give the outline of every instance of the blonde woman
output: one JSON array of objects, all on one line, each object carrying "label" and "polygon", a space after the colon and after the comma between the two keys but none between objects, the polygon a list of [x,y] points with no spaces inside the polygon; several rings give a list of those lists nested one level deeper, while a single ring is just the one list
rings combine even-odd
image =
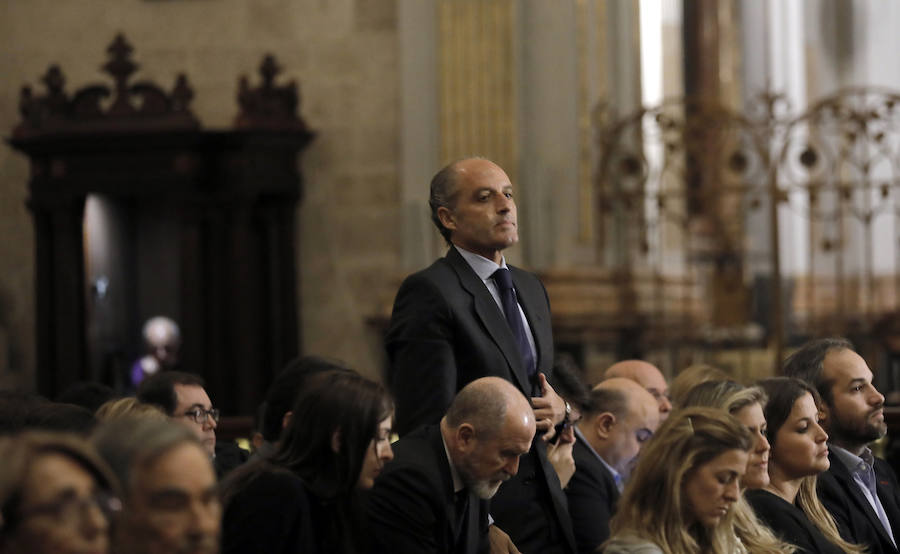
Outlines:
[{"label": "blonde woman", "polygon": [[745,553],[746,549],[737,535],[735,507],[741,499],[739,483],[745,471],[753,439],[747,428],[723,410],[703,407],[693,407],[673,412],[645,448],[619,503],[617,513],[610,522],[612,537],[605,545],[606,554],[692,554],[700,552],[719,554]]},{"label": "blonde woman", "polygon": [[829,554],[849,553],[854,554],[865,552],[860,546],[846,542],[841,538],[831,515],[825,510],[816,493],[816,476],[829,468],[828,449],[826,443],[828,436],[819,424],[820,399],[815,389],[799,379],[780,377],[763,380],[759,383],[769,397],[765,412],[765,418],[768,424],[767,435],[772,448],[769,463],[769,484],[762,489],[747,492],[747,498],[759,517],[780,537],[798,546],[801,552]]},{"label": "blonde woman", "polygon": [[169,417],[156,405],[142,403],[134,397],[126,397],[108,401],[101,405],[96,411],[95,416],[98,421],[104,422],[126,418],[141,419],[148,419],[165,420]]},{"label": "blonde woman", "polygon": [[747,470],[740,485],[745,489],[757,489],[765,487],[769,483],[768,468],[768,460],[770,452],[770,445],[766,436],[767,424],[764,414],[767,398],[765,392],[759,387],[745,387],[733,381],[704,382],[690,390],[685,398],[685,406],[706,406],[724,409],[746,426],[754,438],[754,446],[750,453]]},{"label": "blonde woman", "polygon": [[687,407],[686,398],[690,391],[700,384],[708,382],[720,382],[732,379],[725,371],[708,364],[700,363],[689,366],[681,371],[673,380],[670,387],[670,397],[674,408]]}]

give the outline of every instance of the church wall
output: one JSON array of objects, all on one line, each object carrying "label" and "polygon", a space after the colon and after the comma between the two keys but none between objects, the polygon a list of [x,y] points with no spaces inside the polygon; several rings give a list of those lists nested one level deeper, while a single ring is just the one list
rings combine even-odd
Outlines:
[{"label": "church wall", "polygon": [[[300,87],[300,114],[318,135],[301,157],[305,188],[297,223],[298,272],[303,351],[338,358],[377,378],[383,355],[378,335],[365,321],[383,302],[369,291],[384,289],[395,271],[400,257],[398,185],[398,88],[396,0],[80,0],[76,2],[33,0],[3,2],[0,8],[0,134],[7,137],[19,119],[17,107],[20,87],[28,83],[37,93],[44,90],[39,80],[51,63],[58,63],[66,75],[68,92],[90,83],[111,81],[98,69],[106,60],[105,50],[117,32],[123,32],[135,49],[133,59],[141,66],[135,76],[171,88],[178,72],[185,72],[195,93],[191,107],[205,128],[228,128],[237,112],[237,78],[246,74],[256,84],[262,55],[272,52],[284,69],[279,82],[296,79]],[[34,386],[34,240],[30,214],[26,207],[28,170],[26,158],[3,143],[0,152],[0,386]]]}]

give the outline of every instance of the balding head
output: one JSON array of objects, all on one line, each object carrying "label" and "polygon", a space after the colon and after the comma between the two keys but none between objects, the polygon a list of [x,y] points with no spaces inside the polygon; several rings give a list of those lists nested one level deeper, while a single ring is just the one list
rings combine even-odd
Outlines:
[{"label": "balding head", "polygon": [[521,392],[508,382],[497,377],[487,377],[471,382],[459,392],[441,422],[441,431],[450,456],[450,462],[454,466],[467,487],[474,491],[480,498],[491,498],[504,481],[517,473],[519,457],[530,450],[535,431],[535,423],[533,411],[528,401]]},{"label": "balding head", "polygon": [[644,388],[636,382],[626,378],[614,377],[601,382],[591,391],[592,401],[588,412],[579,425],[582,434],[598,455],[624,477],[628,475],[643,444],[656,430],[660,422],[660,415],[656,399]]},{"label": "balding head", "polygon": [[661,419],[665,420],[672,408],[669,398],[668,386],[661,372],[656,366],[641,360],[626,360],[615,363],[607,369],[604,375],[604,379],[617,378],[624,378],[636,382],[650,393],[656,400]]},{"label": "balding head", "polygon": [[471,382],[458,393],[445,415],[444,420],[449,428],[457,428],[465,423],[471,425],[479,436],[485,438],[493,438],[502,432],[507,421],[518,424],[524,428],[528,427],[529,422],[534,425],[533,411],[528,401],[521,392],[506,380],[495,377],[485,377]]}]

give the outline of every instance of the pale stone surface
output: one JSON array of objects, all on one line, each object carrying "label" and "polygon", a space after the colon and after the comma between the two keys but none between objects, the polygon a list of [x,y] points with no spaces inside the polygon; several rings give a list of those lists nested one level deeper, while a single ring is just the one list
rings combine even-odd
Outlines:
[{"label": "pale stone surface", "polygon": [[[274,53],[284,70],[280,81],[297,80],[301,97],[300,112],[317,135],[300,162],[305,174],[304,202],[297,214],[298,275],[304,352],[340,358],[376,378],[384,364],[380,335],[367,321],[388,287],[394,287],[400,254],[398,179],[398,121],[399,89],[396,0],[186,0],[155,1],[83,0],[76,2],[33,0],[2,2],[0,12],[0,135],[7,136],[18,121],[19,89],[24,83],[43,93],[39,80],[50,63],[58,63],[66,74],[68,92],[89,83],[110,81],[98,69],[106,60],[106,49],[116,33],[122,31],[135,48],[134,59],[140,66],[136,79],[151,79],[169,90],[179,72],[186,73],[195,92],[192,108],[206,128],[229,128],[238,110],[235,95],[240,74],[258,83],[258,67],[265,53]],[[0,147],[0,313],[0,330],[8,336],[8,349],[0,354],[0,386],[34,386],[34,247],[31,217],[25,206],[28,173],[27,160],[4,143]],[[8,358],[10,370],[1,369]]]}]

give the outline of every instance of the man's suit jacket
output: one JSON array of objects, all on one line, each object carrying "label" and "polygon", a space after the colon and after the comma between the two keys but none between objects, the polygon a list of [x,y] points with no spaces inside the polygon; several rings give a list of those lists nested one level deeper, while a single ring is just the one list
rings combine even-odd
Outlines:
[{"label": "man's suit jacket", "polygon": [[[898,552],[877,516],[843,462],[833,453],[829,451],[830,469],[818,477],[818,494],[826,508],[833,516],[844,540],[867,546],[870,554]],[[885,461],[875,458],[876,489],[892,529],[895,540],[900,539],[900,493],[896,476],[893,471]]]},{"label": "man's suit jacket", "polygon": [[[438,260],[429,267],[408,277],[398,292],[385,342],[389,360],[389,380],[396,403],[396,425],[401,436],[420,424],[438,423],[459,390],[473,380],[487,376],[501,377],[516,385],[526,397],[534,396],[534,385],[529,378],[514,337],[501,310],[483,282],[456,249],[451,247],[446,257]],[[553,343],[548,295],[536,275],[509,266],[519,303],[525,314],[535,341],[537,369],[549,377],[553,362]],[[523,460],[523,466],[534,468],[534,478],[542,481],[560,530],[571,552],[575,547],[565,497],[556,474],[547,458],[545,445],[537,438],[530,453],[532,460]],[[503,485],[491,504],[501,510],[506,498],[515,499],[527,476],[520,474]],[[515,540],[520,531],[505,523],[500,527]],[[518,518],[514,523],[528,533],[526,518]]]},{"label": "man's suit jacket", "polygon": [[584,553],[595,553],[600,545],[610,537],[609,522],[613,514],[620,495],[613,476],[585,442],[583,438],[576,434],[576,441],[573,447],[573,453],[576,469],[566,489],[569,511],[579,552]]},{"label": "man's suit jacket", "polygon": [[375,553],[421,554],[436,553],[474,554],[488,551],[488,502],[480,499],[473,493],[464,489],[467,496],[465,513],[461,517],[457,516],[456,497],[449,464],[442,440],[439,426],[433,424],[406,436],[394,445],[394,460],[386,464],[382,474],[377,478],[368,499],[369,522]]}]

